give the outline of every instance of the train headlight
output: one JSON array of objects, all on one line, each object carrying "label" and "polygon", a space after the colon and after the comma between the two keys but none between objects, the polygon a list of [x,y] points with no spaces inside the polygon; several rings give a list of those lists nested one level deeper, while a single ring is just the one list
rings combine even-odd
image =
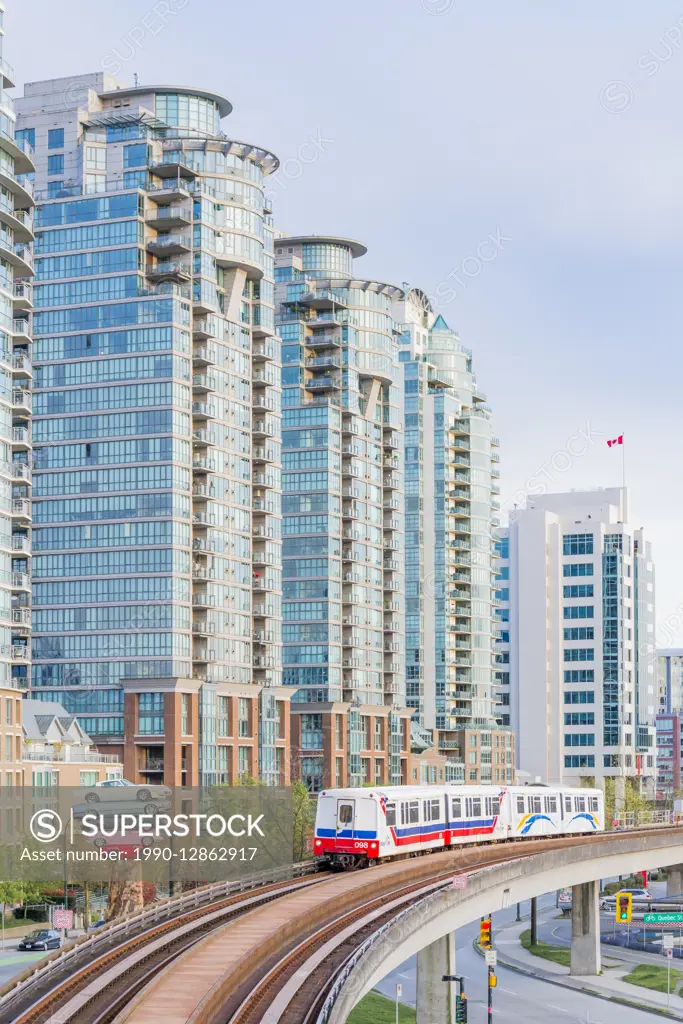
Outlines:
[{"label": "train headlight", "polygon": [[318,848],[319,847],[322,845],[321,840],[317,839],[315,840],[315,844]]}]

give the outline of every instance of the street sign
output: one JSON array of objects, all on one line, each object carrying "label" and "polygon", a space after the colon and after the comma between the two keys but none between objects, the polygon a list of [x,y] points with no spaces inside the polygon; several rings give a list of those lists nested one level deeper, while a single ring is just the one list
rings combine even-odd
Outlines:
[{"label": "street sign", "polygon": [[497,963],[497,950],[487,950],[485,954],[485,960],[486,964],[490,967],[496,967]]},{"label": "street sign", "polygon": [[466,874],[462,874],[454,876],[452,883],[451,888],[455,890],[463,890],[467,888],[468,878]]},{"label": "street sign", "polygon": [[683,913],[645,913],[643,919],[645,923],[656,923],[663,924],[668,923],[683,924]]},{"label": "street sign", "polygon": [[666,954],[667,959],[668,958],[672,958],[673,956],[673,949],[667,949],[665,950]]},{"label": "street sign", "polygon": [[61,929],[68,929],[73,927],[73,911],[62,909],[55,909],[53,912],[53,927],[58,930]]},{"label": "street sign", "polygon": [[402,994],[402,984],[398,983],[396,985],[396,998],[399,1000]]},{"label": "street sign", "polygon": [[673,935],[669,933],[670,934],[664,934],[662,941],[663,949],[668,950],[672,950],[674,945],[674,939]]}]

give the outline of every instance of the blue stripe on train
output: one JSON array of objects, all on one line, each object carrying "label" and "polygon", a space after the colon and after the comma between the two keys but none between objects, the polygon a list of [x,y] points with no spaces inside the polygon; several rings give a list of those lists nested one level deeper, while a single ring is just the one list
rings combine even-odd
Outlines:
[{"label": "blue stripe on train", "polygon": [[377,831],[356,830],[345,829],[339,832],[334,829],[322,828],[316,829],[316,835],[321,838],[361,839],[377,839]]}]

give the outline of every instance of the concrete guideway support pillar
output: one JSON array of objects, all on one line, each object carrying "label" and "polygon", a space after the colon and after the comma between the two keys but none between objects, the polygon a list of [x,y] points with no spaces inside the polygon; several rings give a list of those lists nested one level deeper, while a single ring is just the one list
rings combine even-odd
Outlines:
[{"label": "concrete guideway support pillar", "polygon": [[599,899],[599,882],[595,881],[572,886],[572,933],[570,974],[577,976],[590,976],[599,975],[601,968]]},{"label": "concrete guideway support pillar", "polygon": [[674,896],[683,894],[683,865],[675,865],[667,868],[667,888],[666,892],[667,896]]},{"label": "concrete guideway support pillar", "polygon": [[455,1008],[458,985],[454,982],[443,982],[443,975],[455,975],[455,936],[450,933],[420,950],[417,957],[417,1024],[455,1024]]}]

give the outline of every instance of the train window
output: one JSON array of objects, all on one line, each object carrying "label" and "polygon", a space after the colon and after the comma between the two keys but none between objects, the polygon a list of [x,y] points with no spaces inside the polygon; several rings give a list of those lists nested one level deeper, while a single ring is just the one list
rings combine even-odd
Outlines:
[{"label": "train window", "polygon": [[451,815],[453,819],[458,819],[462,817],[462,803],[461,798],[457,798],[451,797]]},{"label": "train window", "polygon": [[351,824],[353,820],[353,804],[349,803],[343,803],[339,805],[338,816],[340,824]]},{"label": "train window", "polygon": [[541,813],[541,796],[533,796],[528,798],[528,808],[529,812],[534,813]]},{"label": "train window", "polygon": [[557,798],[554,796],[546,796],[545,799],[545,809],[546,813],[553,814],[557,814]]},{"label": "train window", "polygon": [[586,802],[585,797],[575,797],[575,810],[578,812],[585,812],[586,808]]},{"label": "train window", "polygon": [[412,801],[408,804],[409,816],[409,823],[414,824],[419,823],[419,801],[415,800],[416,801]]},{"label": "train window", "polygon": [[499,814],[500,806],[499,798],[495,797],[486,797],[485,802],[487,816],[494,816]]},{"label": "train window", "polygon": [[439,799],[430,799],[423,802],[423,813],[425,822],[437,821],[441,818],[440,803]]},{"label": "train window", "polygon": [[524,814],[524,797],[518,794],[517,799],[517,814]]},{"label": "train window", "polygon": [[393,802],[386,805],[386,822],[387,826],[396,826],[396,806]]},{"label": "train window", "polygon": [[571,796],[565,796],[565,810],[567,813],[571,813],[572,807]]},{"label": "train window", "polygon": [[401,824],[404,825],[409,823],[409,814],[408,807],[409,805],[404,801],[401,805]]},{"label": "train window", "polygon": [[471,802],[472,806],[472,810],[471,817],[477,818],[481,816],[482,810],[482,803],[481,798],[477,797],[478,798],[472,798]]},{"label": "train window", "polygon": [[589,797],[588,802],[589,810],[592,812],[598,812],[599,808],[599,801],[598,797]]}]

